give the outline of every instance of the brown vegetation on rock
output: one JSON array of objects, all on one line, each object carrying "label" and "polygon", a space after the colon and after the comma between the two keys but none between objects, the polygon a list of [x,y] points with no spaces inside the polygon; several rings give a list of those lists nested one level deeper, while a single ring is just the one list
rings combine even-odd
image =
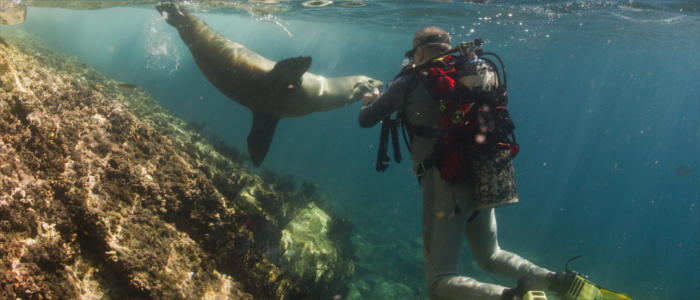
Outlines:
[{"label": "brown vegetation on rock", "polygon": [[[278,209],[286,203],[306,203],[263,183],[261,177],[248,172],[243,163],[244,157],[229,149],[226,157],[216,151],[197,133],[162,108],[141,89],[120,89],[117,82],[109,80],[85,65],[55,53],[25,34],[13,30],[0,45],[0,273],[0,298],[70,299],[88,295],[111,298],[197,299],[224,296],[241,299],[306,298],[346,289],[337,281],[352,275],[339,272],[335,279],[297,284],[298,277],[274,264],[266,253],[279,245],[280,232],[294,210]],[[351,253],[332,262],[347,268]]]}]

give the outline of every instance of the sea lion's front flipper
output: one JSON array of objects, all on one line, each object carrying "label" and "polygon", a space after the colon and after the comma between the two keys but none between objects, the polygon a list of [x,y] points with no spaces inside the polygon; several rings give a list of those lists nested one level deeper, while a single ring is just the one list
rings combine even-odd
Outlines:
[{"label": "sea lion's front flipper", "polygon": [[262,163],[269,149],[279,118],[275,117],[259,112],[253,111],[253,123],[247,139],[248,148],[248,152],[254,166],[257,167]]},{"label": "sea lion's front flipper", "polygon": [[299,57],[289,58],[277,62],[272,70],[268,74],[270,82],[278,83],[282,88],[293,89],[301,86],[301,77],[309,68],[312,61],[311,57],[305,56],[301,56]]}]

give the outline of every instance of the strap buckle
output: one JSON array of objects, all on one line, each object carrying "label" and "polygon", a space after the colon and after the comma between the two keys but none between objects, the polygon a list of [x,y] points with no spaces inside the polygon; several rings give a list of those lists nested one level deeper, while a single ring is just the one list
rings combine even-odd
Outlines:
[{"label": "strap buckle", "polygon": [[420,163],[414,166],[415,177],[416,176],[420,178],[424,176],[426,171],[424,161],[421,161]]}]

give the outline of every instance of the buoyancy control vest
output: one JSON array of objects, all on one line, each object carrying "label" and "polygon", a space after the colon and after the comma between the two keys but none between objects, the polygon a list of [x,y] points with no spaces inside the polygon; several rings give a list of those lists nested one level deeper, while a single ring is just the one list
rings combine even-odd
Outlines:
[{"label": "buoyancy control vest", "polygon": [[[413,67],[413,72],[423,72],[427,75],[426,87],[434,100],[439,112],[439,125],[435,128],[412,124],[399,113],[396,119],[386,118],[382,123],[382,132],[377,163],[377,171],[383,171],[388,165],[383,163],[389,160],[386,151],[388,135],[392,136],[395,160],[400,163],[400,156],[395,127],[401,124],[410,137],[419,136],[437,139],[432,154],[417,165],[416,173],[419,177],[428,169],[434,166],[438,167],[444,180],[450,182],[469,174],[466,170],[470,167],[465,155],[479,150],[482,154],[506,149],[510,151],[511,156],[515,156],[519,150],[514,133],[515,126],[507,110],[508,99],[505,66],[497,54],[481,51],[481,41],[478,39],[473,42],[462,43],[457,47],[431,60],[423,65]],[[488,64],[496,74],[498,85],[482,88],[476,87],[470,88],[460,82],[461,78],[472,75],[476,75],[481,64]],[[503,75],[502,81],[496,64],[485,56],[493,56],[499,61]]]}]

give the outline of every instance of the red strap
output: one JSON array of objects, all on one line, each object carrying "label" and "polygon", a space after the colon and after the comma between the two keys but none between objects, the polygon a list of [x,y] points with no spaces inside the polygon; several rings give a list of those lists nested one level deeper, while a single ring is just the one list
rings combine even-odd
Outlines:
[{"label": "red strap", "polygon": [[437,83],[437,90],[441,97],[446,97],[450,95],[451,95],[454,90],[455,86],[455,80],[452,78],[448,76],[442,76],[444,77],[439,77],[436,83]]},{"label": "red strap", "polygon": [[452,151],[446,153],[441,162],[439,168],[442,178],[446,181],[450,182],[463,175],[464,171],[461,164],[457,153]]},{"label": "red strap", "polygon": [[510,146],[510,150],[511,156],[516,156],[514,155],[518,154],[519,150],[520,150],[520,146],[517,144]]}]

